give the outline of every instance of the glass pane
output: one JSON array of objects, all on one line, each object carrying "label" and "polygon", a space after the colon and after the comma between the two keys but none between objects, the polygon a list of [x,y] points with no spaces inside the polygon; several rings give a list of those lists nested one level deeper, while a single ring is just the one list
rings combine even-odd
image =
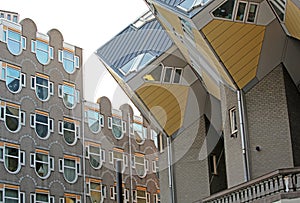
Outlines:
[{"label": "glass pane", "polygon": [[182,70],[183,69],[176,69],[175,72],[174,81],[172,82],[176,83],[179,83],[181,78]]},{"label": "glass pane", "polygon": [[136,172],[138,176],[143,177],[145,174],[145,169],[144,165],[136,165],[136,169],[135,167],[136,171]]},{"label": "glass pane", "polygon": [[236,20],[240,21],[244,21],[244,18],[246,7],[247,4],[244,2],[239,2],[238,10],[236,16]]},{"label": "glass pane", "polygon": [[7,67],[6,70],[6,84],[9,89],[13,92],[17,92],[19,90],[20,86],[20,71],[13,68],[11,68]]},{"label": "glass pane", "polygon": [[120,67],[121,72],[125,75],[127,75],[132,67],[133,67],[134,63],[136,60],[136,58],[134,58],[128,62],[123,66],[122,67],[121,69]]},{"label": "glass pane", "polygon": [[19,119],[14,117],[8,116],[7,114],[5,121],[5,123],[8,129],[13,132],[17,131],[19,126]]},{"label": "glass pane", "polygon": [[171,80],[172,68],[166,68],[165,71],[164,82],[169,82],[167,83],[171,82]]},{"label": "glass pane", "polygon": [[75,169],[65,168],[64,169],[64,175],[66,180],[70,182],[71,182],[75,181],[76,177],[76,171]]},{"label": "glass pane", "polygon": [[148,74],[144,76],[144,79],[150,81],[160,81],[161,79],[162,66],[161,64],[153,70]]},{"label": "glass pane", "polygon": [[64,203],[76,203],[76,198],[66,197],[65,201],[66,199],[66,202]]},{"label": "glass pane", "polygon": [[154,56],[152,54],[148,53],[146,53],[143,57],[139,65],[138,70],[139,70],[145,67],[148,63],[154,59]]},{"label": "glass pane", "polygon": [[66,59],[63,60],[64,69],[65,69],[67,73],[73,73],[75,69],[74,62]]},{"label": "glass pane", "polygon": [[218,8],[214,11],[213,10],[213,15],[216,17],[228,19],[232,19],[232,15],[235,2],[235,0],[229,0],[224,3]]},{"label": "glass pane", "polygon": [[248,16],[247,21],[250,22],[254,22],[255,20],[256,13],[257,9],[257,5],[255,4],[250,4]]},{"label": "glass pane", "polygon": [[90,153],[99,154],[100,156],[100,148],[99,147],[95,147],[91,146],[89,147]]},{"label": "glass pane", "polygon": [[112,127],[112,131],[115,137],[117,138],[121,138],[122,134],[123,134],[122,131],[122,127],[114,125]]},{"label": "glass pane", "polygon": [[5,197],[19,198],[18,197],[18,190],[8,189],[6,187],[5,192]]},{"label": "glass pane", "polygon": [[74,144],[76,140],[75,132],[70,131],[66,130],[64,130],[64,138],[66,142],[66,143],[70,144]]},{"label": "glass pane", "polygon": [[7,169],[11,172],[16,172],[18,169],[19,164],[19,160],[17,156],[16,158],[14,157],[10,157],[6,156],[5,159],[5,164]]},{"label": "glass pane", "polygon": [[92,167],[97,168],[100,166],[100,156],[98,155],[94,155],[90,154],[90,163]]},{"label": "glass pane", "polygon": [[36,122],[42,123],[48,125],[48,116],[45,116],[40,114],[36,114],[35,119],[36,117]]},{"label": "glass pane", "polygon": [[100,203],[101,201],[101,193],[97,191],[91,191],[91,199],[92,203]]},{"label": "glass pane", "polygon": [[36,201],[43,202],[48,202],[49,199],[48,194],[43,194],[37,193],[36,196]]},{"label": "glass pane", "polygon": [[8,31],[8,39],[7,43],[8,49],[12,54],[17,55],[21,52],[21,35],[19,33],[9,30]]},{"label": "glass pane", "polygon": [[123,154],[119,152],[114,151],[113,154],[114,152],[114,158],[119,159],[123,159]]},{"label": "glass pane", "polygon": [[73,167],[75,168],[75,160],[65,159],[64,160],[64,166]]},{"label": "glass pane", "polygon": [[12,115],[18,117],[19,115],[19,109],[13,107],[7,106],[6,107],[6,114],[8,115]]},{"label": "glass pane", "polygon": [[47,125],[36,123],[35,129],[38,136],[42,138],[46,138],[47,137],[49,132],[48,129],[49,129],[48,126],[49,125]]},{"label": "glass pane", "polygon": [[192,8],[195,0],[187,0],[183,1],[183,2],[178,5],[186,11],[190,11]]},{"label": "glass pane", "polygon": [[36,92],[37,96],[40,100],[44,101],[48,99],[48,94],[49,96],[48,91],[48,87],[44,87],[37,85],[36,86]]},{"label": "glass pane", "polygon": [[89,128],[90,128],[92,132],[98,132],[100,128],[100,117],[99,113],[95,111],[89,110],[88,113],[88,120]]},{"label": "glass pane", "polygon": [[36,154],[35,158],[36,156],[36,161],[43,162],[48,162],[48,155],[43,154],[39,153],[36,153]]}]

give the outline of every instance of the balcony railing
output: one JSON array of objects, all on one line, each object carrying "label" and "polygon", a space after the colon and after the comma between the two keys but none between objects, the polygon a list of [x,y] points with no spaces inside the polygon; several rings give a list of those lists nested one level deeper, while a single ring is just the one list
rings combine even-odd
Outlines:
[{"label": "balcony railing", "polygon": [[228,189],[212,195],[197,202],[200,203],[232,203],[257,202],[273,202],[282,199],[287,199],[300,198],[300,168],[292,168],[290,169],[280,169],[260,177],[250,181]]}]

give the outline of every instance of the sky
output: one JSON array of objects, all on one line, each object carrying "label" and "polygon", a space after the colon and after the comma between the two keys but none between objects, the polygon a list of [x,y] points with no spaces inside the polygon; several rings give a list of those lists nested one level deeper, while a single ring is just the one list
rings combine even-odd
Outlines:
[{"label": "sky", "polygon": [[0,10],[10,11],[19,13],[21,20],[27,18],[32,19],[35,23],[39,32],[46,34],[50,30],[54,28],[59,30],[63,35],[65,42],[83,48],[84,67],[89,67],[85,74],[85,78],[88,82],[93,75],[93,88],[89,87],[85,88],[85,99],[89,101],[96,102],[100,96],[106,96],[113,102],[113,108],[117,108],[124,103],[128,103],[132,104],[118,85],[93,54],[96,50],[136,20],[149,9],[143,0],[99,0],[81,1],[59,0],[43,1],[39,0],[7,0],[1,2]]}]

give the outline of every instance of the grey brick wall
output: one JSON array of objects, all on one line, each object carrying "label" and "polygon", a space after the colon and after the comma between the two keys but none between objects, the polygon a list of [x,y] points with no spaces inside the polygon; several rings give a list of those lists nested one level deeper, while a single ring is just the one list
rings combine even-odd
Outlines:
[{"label": "grey brick wall", "polygon": [[[280,168],[284,168],[293,167],[292,147],[291,143],[289,121],[285,88],[283,71],[281,66],[278,66],[259,83],[246,94],[246,101],[249,135],[249,150],[251,154],[250,158],[251,162],[250,171],[251,169],[251,178],[255,178],[264,174]],[[256,146],[260,147],[261,151],[255,150]]]}]

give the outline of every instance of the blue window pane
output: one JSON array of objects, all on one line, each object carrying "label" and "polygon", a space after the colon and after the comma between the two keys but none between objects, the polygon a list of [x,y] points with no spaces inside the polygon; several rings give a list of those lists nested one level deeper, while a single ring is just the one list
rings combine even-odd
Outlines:
[{"label": "blue window pane", "polygon": [[6,84],[9,90],[15,93],[15,92],[19,91],[20,87],[21,87],[20,82],[20,71],[13,68],[7,67],[6,70]]},{"label": "blue window pane", "polygon": [[10,30],[8,30],[8,38],[12,39],[19,42],[21,41],[21,37],[20,33],[15,32]]},{"label": "blue window pane", "polygon": [[16,55],[20,54],[21,50],[21,43],[16,41],[14,41],[10,39],[8,39],[7,46],[8,46],[8,50],[13,54]]},{"label": "blue window pane", "polygon": [[48,86],[48,80],[45,79],[40,77],[36,77],[36,84],[46,86]]},{"label": "blue window pane", "polygon": [[67,72],[69,73],[73,73],[75,69],[74,62],[72,61],[70,61],[66,59],[63,60],[63,65],[66,71]]},{"label": "blue window pane", "polygon": [[7,38],[7,31],[3,31],[3,41],[6,42]]},{"label": "blue window pane", "polygon": [[75,89],[74,88],[70,86],[64,85],[63,88],[63,92],[66,94],[74,95],[75,93]]},{"label": "blue window pane", "polygon": [[36,44],[36,56],[38,60],[41,64],[47,64],[49,61],[49,45],[43,42],[39,41],[37,41]]},{"label": "blue window pane", "polygon": [[145,67],[150,61],[154,59],[154,56],[152,54],[148,53],[146,53],[143,57],[139,65],[138,70],[139,70]]},{"label": "blue window pane", "polygon": [[74,59],[74,54],[70,52],[66,51],[64,51],[64,58],[67,59],[71,60],[72,62]]},{"label": "blue window pane", "polygon": [[187,0],[183,1],[180,5],[180,7],[184,8],[187,12],[188,11],[192,9],[194,2],[194,0]]},{"label": "blue window pane", "polygon": [[37,49],[44,50],[44,51],[48,51],[48,46],[49,48],[48,44],[45,43],[40,41],[38,41],[36,42],[37,46],[36,44],[37,48]]},{"label": "blue window pane", "polygon": [[20,78],[20,71],[16,70],[17,69],[7,67],[7,76],[18,78]]}]

